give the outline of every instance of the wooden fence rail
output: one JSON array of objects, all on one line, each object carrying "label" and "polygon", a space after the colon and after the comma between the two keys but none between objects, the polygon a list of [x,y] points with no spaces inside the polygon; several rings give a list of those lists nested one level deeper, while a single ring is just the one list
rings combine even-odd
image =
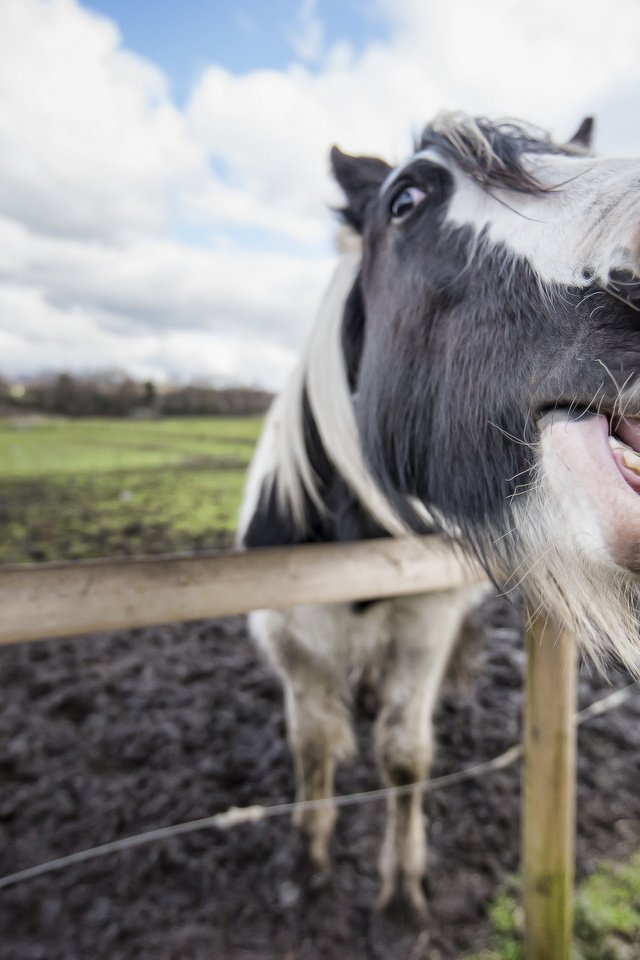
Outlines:
[{"label": "wooden fence rail", "polygon": [[[1,568],[0,573],[0,644],[243,613],[255,609],[378,598],[446,590],[485,579],[481,569],[457,554],[440,538],[431,536],[340,544],[320,544],[213,555],[164,557]],[[575,757],[573,640],[549,624],[537,622],[528,631],[529,670],[525,694],[525,752],[523,801],[523,865],[527,960],[569,960],[573,861]]]},{"label": "wooden fence rail", "polygon": [[0,643],[5,643],[237,614],[257,609],[395,596],[450,589],[467,582],[486,578],[483,571],[453,554],[450,546],[436,536],[399,539],[384,539],[345,544],[318,544],[211,555],[161,557],[8,567],[0,570]]}]

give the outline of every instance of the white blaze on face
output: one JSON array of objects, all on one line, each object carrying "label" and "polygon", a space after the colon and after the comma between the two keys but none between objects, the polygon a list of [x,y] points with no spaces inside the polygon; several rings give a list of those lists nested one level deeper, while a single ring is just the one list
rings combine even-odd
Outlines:
[{"label": "white blaze on face", "polygon": [[544,282],[584,286],[586,269],[597,281],[606,282],[610,269],[626,269],[636,272],[640,266],[640,161],[626,159],[606,160],[558,155],[528,155],[522,164],[548,191],[541,194],[524,194],[492,187],[489,192],[454,167],[448,166],[455,180],[455,189],[448,209],[447,222],[456,227],[471,226],[477,234],[484,233],[491,244],[501,245],[510,253],[527,260],[538,277]]}]

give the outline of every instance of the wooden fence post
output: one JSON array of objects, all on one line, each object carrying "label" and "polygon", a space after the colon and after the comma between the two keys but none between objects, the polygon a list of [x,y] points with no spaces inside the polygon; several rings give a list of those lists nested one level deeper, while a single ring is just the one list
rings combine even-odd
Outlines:
[{"label": "wooden fence post", "polygon": [[523,742],[524,746],[522,828],[523,892],[525,916],[525,960],[569,960],[571,951],[575,837],[576,771],[576,732],[574,720],[576,692],[576,654],[574,637],[567,631],[562,630],[542,613],[535,618],[527,632],[527,668],[525,692]]}]

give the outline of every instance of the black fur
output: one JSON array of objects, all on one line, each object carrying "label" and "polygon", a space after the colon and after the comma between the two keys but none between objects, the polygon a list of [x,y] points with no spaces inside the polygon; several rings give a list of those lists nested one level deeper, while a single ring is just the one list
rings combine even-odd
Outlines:
[{"label": "black fur", "polygon": [[318,486],[323,505],[322,511],[307,494],[304,499],[305,520],[302,529],[296,525],[289,511],[282,508],[278,500],[273,484],[267,479],[263,484],[258,504],[243,538],[245,547],[255,547],[331,541],[355,541],[379,537],[387,535],[360,504],[327,458],[306,395],[303,400],[303,417],[305,442],[308,459],[318,480]]},{"label": "black fur", "polygon": [[356,390],[359,367],[364,342],[365,326],[365,317],[361,286],[359,280],[354,285],[345,304],[341,334],[341,341],[350,389],[352,393]]},{"label": "black fur", "polygon": [[[635,346],[640,320],[634,302],[638,290],[625,276],[612,274],[610,291],[596,288],[585,266],[582,287],[542,286],[527,262],[465,228],[446,227],[445,217],[455,182],[445,167],[424,158],[412,162],[381,192],[391,168],[375,158],[349,157],[334,149],[331,162],[348,201],[341,216],[363,234],[363,256],[359,276],[344,307],[342,342],[364,453],[373,475],[400,515],[417,529],[423,529],[410,500],[415,498],[425,505],[445,531],[457,528],[464,542],[486,560],[511,544],[517,557],[517,535],[494,544],[514,527],[513,503],[535,476],[531,471],[541,415],[553,407],[589,408],[596,401],[604,413],[613,409],[617,390],[603,363],[620,383],[640,368],[640,350]],[[384,534],[357,502],[327,458],[305,400],[305,434],[309,460],[318,477],[324,510],[307,501],[305,530],[296,530],[266,485],[244,542],[249,546],[327,540],[359,539]],[[475,150],[472,138],[462,145],[440,128],[427,127],[418,147],[434,146],[486,189],[498,186],[543,196],[546,191],[522,166],[523,153],[574,153],[531,128],[476,121],[493,150],[492,158]],[[408,186],[418,187],[427,197],[402,219],[391,217],[393,199]]]},{"label": "black fur", "polygon": [[[538,421],[544,410],[557,406],[589,407],[596,394],[604,411],[614,408],[616,386],[599,361],[605,361],[621,383],[640,366],[637,344],[638,315],[586,281],[583,288],[542,287],[527,263],[481,237],[478,245],[470,228],[452,229],[442,225],[452,187],[449,175],[441,170],[439,186],[400,224],[391,221],[389,207],[395,184],[370,204],[363,228],[363,259],[359,282],[365,329],[357,383],[357,414],[364,451],[375,478],[401,515],[419,529],[419,523],[409,507],[409,498],[415,497],[438,517],[460,528],[465,541],[482,553],[493,551],[487,544],[513,527],[512,502],[535,476],[527,471],[534,461],[531,445],[538,441]],[[435,183],[432,165],[419,160],[408,167],[402,177],[420,187]],[[517,168],[516,151],[509,153],[502,140],[502,155]]]}]

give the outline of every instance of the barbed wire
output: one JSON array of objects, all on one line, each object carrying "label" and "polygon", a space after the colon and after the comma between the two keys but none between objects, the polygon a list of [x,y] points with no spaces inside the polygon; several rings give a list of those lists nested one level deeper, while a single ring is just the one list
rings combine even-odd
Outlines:
[{"label": "barbed wire", "polygon": [[[270,805],[255,804],[244,807],[233,806],[225,811],[205,817],[155,829],[95,846],[33,866],[0,878],[0,889],[81,863],[147,844],[206,829],[226,830],[242,825],[291,814],[300,809],[318,809],[328,805],[343,807],[378,801],[393,796],[399,797],[410,794],[417,789],[424,793],[429,793],[506,768],[521,758],[522,744],[515,744],[495,758],[443,776],[396,787],[388,787],[312,800],[292,801]],[[624,704],[638,688],[638,683],[633,683],[596,701],[574,715],[574,722],[578,726]]]}]

